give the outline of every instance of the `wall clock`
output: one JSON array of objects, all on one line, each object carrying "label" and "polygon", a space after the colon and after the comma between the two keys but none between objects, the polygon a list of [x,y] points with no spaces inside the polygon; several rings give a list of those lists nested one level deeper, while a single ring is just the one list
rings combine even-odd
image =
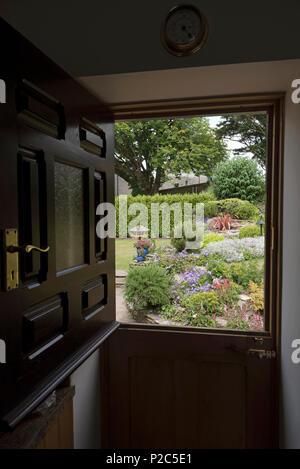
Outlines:
[{"label": "wall clock", "polygon": [[169,53],[178,56],[187,56],[192,54],[199,50],[206,42],[208,35],[208,24],[206,19],[199,9],[193,5],[189,4],[182,4],[172,8],[168,13],[164,21],[162,28],[162,42]]}]

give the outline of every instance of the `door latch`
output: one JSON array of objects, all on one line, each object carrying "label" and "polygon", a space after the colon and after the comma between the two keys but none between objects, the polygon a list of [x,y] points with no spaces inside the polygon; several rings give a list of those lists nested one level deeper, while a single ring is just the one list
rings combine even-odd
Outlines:
[{"label": "door latch", "polygon": [[276,351],[272,350],[258,349],[249,349],[247,353],[250,355],[257,355],[259,359],[272,359],[276,358]]},{"label": "door latch", "polygon": [[3,242],[4,262],[5,266],[4,287],[5,291],[10,291],[18,288],[19,284],[19,253],[30,254],[33,250],[42,253],[47,253],[50,249],[50,247],[42,248],[34,245],[18,246],[18,230],[13,228],[14,229],[4,229]]},{"label": "door latch", "polygon": [[5,229],[3,233],[3,242],[4,264],[5,273],[4,278],[4,291],[10,291],[16,289],[19,285],[19,263],[18,252],[11,252],[9,249],[10,246],[18,245],[18,233],[17,229]]}]

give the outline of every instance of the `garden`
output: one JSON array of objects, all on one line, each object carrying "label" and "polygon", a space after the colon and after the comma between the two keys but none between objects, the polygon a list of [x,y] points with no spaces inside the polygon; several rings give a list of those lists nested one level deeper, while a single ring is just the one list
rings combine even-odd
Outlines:
[{"label": "garden", "polygon": [[[240,157],[219,164],[215,171],[213,189],[197,194],[184,194],[144,196],[132,197],[132,201],[142,202],[149,208],[152,202],[183,203],[187,201],[193,203],[202,202],[204,206],[204,237],[198,249],[186,249],[186,239],[172,237],[168,240],[151,239],[151,231],[148,237],[139,236],[135,243],[131,240],[125,240],[138,250],[132,255],[126,280],[124,293],[129,312],[137,322],[148,322],[178,326],[221,328],[260,331],[264,330],[264,193],[264,180],[256,164],[252,160]],[[234,171],[238,174],[239,184],[234,183],[231,176]],[[171,230],[174,235],[174,220],[171,216]]]}]

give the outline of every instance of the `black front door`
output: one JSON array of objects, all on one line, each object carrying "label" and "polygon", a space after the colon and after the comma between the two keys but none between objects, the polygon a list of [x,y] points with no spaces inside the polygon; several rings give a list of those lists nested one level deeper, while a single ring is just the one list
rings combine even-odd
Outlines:
[{"label": "black front door", "polygon": [[12,427],[93,351],[116,328],[114,294],[114,240],[99,240],[96,236],[96,207],[101,202],[113,202],[113,127],[111,115],[103,105],[3,21],[1,21],[1,43],[7,45],[2,62],[2,77],[6,86],[6,102],[0,105],[1,188],[0,207],[0,226],[2,239],[1,256],[0,338],[6,345],[6,363],[0,363],[1,398],[0,403],[0,417],[3,425]]}]

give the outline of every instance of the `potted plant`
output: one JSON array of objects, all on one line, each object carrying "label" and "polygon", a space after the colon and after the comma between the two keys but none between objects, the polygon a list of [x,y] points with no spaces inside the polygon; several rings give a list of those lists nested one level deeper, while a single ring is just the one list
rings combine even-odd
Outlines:
[{"label": "potted plant", "polygon": [[135,246],[137,250],[137,255],[136,259],[140,262],[140,261],[144,261],[146,256],[149,252],[151,247],[150,241],[148,240],[140,239],[134,244],[134,248]]}]

